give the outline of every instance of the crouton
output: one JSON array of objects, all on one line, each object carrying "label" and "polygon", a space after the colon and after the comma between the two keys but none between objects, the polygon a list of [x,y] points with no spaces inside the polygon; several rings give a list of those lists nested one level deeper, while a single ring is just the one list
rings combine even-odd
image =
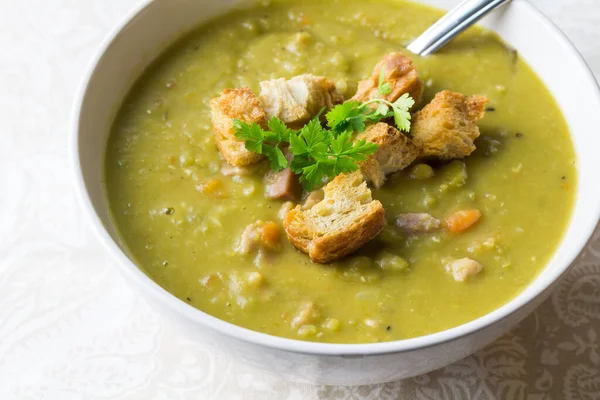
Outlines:
[{"label": "crouton", "polygon": [[261,90],[259,96],[268,118],[277,117],[290,127],[295,129],[300,128],[320,112],[323,107],[327,110],[343,101],[343,97],[337,90],[334,84],[324,77],[305,74],[286,80],[282,78],[260,82]]},{"label": "crouton", "polygon": [[323,190],[324,189],[320,188],[307,193],[303,200],[304,200],[301,206],[303,211],[304,210],[312,208],[315,204],[316,204],[323,200],[324,196]]},{"label": "crouton", "polygon": [[424,86],[422,81],[418,78],[416,69],[411,59],[399,52],[393,52],[384,56],[382,60],[377,63],[370,77],[358,83],[357,91],[351,100],[365,102],[373,99],[378,96],[378,87],[381,70],[384,67],[384,75],[385,81],[390,85],[391,93],[379,97],[392,102],[396,101],[401,95],[408,93],[415,101],[415,105],[420,102],[422,95]]},{"label": "crouton", "polygon": [[481,134],[476,124],[485,114],[485,104],[489,101],[485,96],[479,95],[468,97],[462,94],[448,91],[443,91],[436,94],[433,100],[412,117],[411,131],[413,142],[420,150],[422,157],[437,157],[442,160],[467,157],[475,150],[474,141]]},{"label": "crouton", "polygon": [[372,200],[371,193],[363,179],[360,171],[340,174],[324,187],[324,199],[305,211],[300,204],[287,213],[283,222],[284,228],[291,243],[299,250],[308,254],[312,261],[318,263],[329,263],[341,258],[355,251],[378,235],[384,227],[385,222],[383,205],[378,201]]},{"label": "crouton", "polygon": [[263,159],[263,155],[247,150],[243,141],[237,140],[234,136],[235,132],[231,122],[236,118],[249,123],[256,123],[262,126],[266,126],[266,118],[265,113],[259,101],[249,88],[245,87],[237,89],[226,89],[221,93],[219,97],[212,99],[210,103],[211,109],[211,117],[215,135],[215,139],[217,147],[222,156],[227,162],[233,166],[247,166],[258,162]]},{"label": "crouton", "polygon": [[377,189],[384,184],[387,175],[405,168],[413,162],[419,154],[418,148],[407,137],[394,127],[385,123],[381,122],[370,126],[363,132],[357,136],[357,140],[365,140],[368,142],[376,143],[379,147],[377,151],[367,157],[367,159],[359,164],[361,172],[367,182],[372,182]]},{"label": "crouton", "polygon": [[480,263],[469,258],[461,258],[463,259],[456,260],[445,265],[446,271],[450,273],[457,282],[463,282],[473,277],[482,271],[482,266]]}]

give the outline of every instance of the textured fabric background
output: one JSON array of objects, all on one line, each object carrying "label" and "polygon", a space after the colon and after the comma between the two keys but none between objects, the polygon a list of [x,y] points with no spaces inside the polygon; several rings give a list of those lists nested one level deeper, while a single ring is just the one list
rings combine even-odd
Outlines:
[{"label": "textured fabric background", "polygon": [[[427,375],[390,384],[344,388],[305,385],[289,383],[237,365],[235,360],[218,356],[202,344],[188,341],[143,302],[121,279],[111,261],[87,227],[74,197],[67,159],[67,138],[72,101],[83,71],[102,38],[137,1],[133,0],[0,0],[0,399],[425,399],[512,399],[535,400],[563,399],[578,400],[600,399],[600,235],[586,251],[578,265],[549,300],[511,333],[467,359]],[[600,75],[600,0],[532,0],[565,31]]]}]

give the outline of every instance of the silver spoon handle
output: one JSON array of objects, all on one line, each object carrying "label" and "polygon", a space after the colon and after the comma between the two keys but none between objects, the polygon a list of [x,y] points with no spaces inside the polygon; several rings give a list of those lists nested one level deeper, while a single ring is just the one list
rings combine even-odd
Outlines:
[{"label": "silver spoon handle", "polygon": [[465,0],[446,14],[429,28],[406,48],[416,54],[424,56],[428,55],[438,50],[460,33],[476,22],[489,12],[510,0]]}]

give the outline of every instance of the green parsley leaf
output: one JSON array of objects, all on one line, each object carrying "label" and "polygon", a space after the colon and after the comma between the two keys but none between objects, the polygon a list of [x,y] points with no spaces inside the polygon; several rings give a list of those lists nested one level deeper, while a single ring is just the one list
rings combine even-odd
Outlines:
[{"label": "green parsley leaf", "polygon": [[265,146],[264,151],[265,154],[269,160],[271,169],[276,172],[288,167],[289,162],[279,147],[269,146]]},{"label": "green parsley leaf", "polygon": [[255,152],[259,154],[263,154],[263,144],[265,137],[265,132],[257,123],[249,124],[244,121],[237,119],[232,120],[232,124],[235,130],[235,137],[240,140],[245,140],[245,147],[250,151]]},{"label": "green parsley leaf", "polygon": [[[307,154],[316,159],[323,157],[326,153],[331,136],[330,132],[323,129],[319,120],[317,119],[312,119],[309,123],[302,128],[299,133],[299,139],[304,142],[305,151],[298,154]],[[295,156],[296,153],[295,148],[289,148]]]},{"label": "green parsley leaf", "polygon": [[289,141],[290,134],[294,132],[294,131],[288,128],[280,119],[276,117],[272,117],[268,122],[268,126],[275,139],[279,142],[285,142]]},{"label": "green parsley leaf", "polygon": [[258,124],[254,123],[250,124],[235,118],[232,122],[236,138],[245,142],[245,146],[247,150],[255,152],[259,154],[263,154],[269,159],[271,167],[274,171],[278,171],[284,168],[288,167],[289,163],[280,148],[280,144],[289,142],[289,137],[294,131],[287,128],[282,121],[274,117],[268,123],[270,131],[263,130]]},{"label": "green parsley leaf", "polygon": [[393,106],[404,110],[409,110],[415,103],[414,98],[410,97],[408,93],[405,93],[396,100],[393,104]]},{"label": "green parsley leaf", "polygon": [[411,115],[408,111],[415,103],[413,99],[409,95],[405,93],[392,104],[392,107],[394,115],[394,121],[398,128],[402,131],[408,132],[410,129],[410,125]]},{"label": "green parsley leaf", "polygon": [[347,102],[334,106],[326,115],[327,125],[335,135],[339,134],[346,131],[355,132],[363,132],[365,125],[363,111],[361,107],[361,103],[357,101],[347,101]]},{"label": "green parsley leaf", "polygon": [[302,174],[299,180],[301,184],[307,191],[311,191],[319,187],[324,181],[327,176],[328,178],[327,170],[326,166],[321,163],[317,161],[317,162],[306,166],[302,168]]}]

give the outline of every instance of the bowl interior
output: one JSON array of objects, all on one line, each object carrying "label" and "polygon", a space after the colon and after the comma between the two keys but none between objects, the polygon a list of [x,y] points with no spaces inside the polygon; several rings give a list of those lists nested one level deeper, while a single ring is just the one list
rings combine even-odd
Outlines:
[{"label": "bowl interior", "polygon": [[[324,351],[328,348],[351,352],[378,347],[396,350],[446,340],[480,328],[512,312],[538,295],[564,273],[593,233],[600,214],[600,187],[595,180],[596,171],[600,171],[600,160],[595,149],[600,148],[600,137],[594,133],[600,123],[600,98],[596,82],[584,62],[561,33],[530,5],[523,0],[516,0],[484,19],[481,24],[495,31],[524,58],[546,85],[558,103],[569,126],[577,155],[578,181],[575,208],[565,236],[553,257],[538,278],[513,300],[496,311],[462,326],[424,337],[395,342],[366,345],[343,345],[319,344],[276,338],[239,328],[215,319],[180,302],[140,272],[134,264],[123,256],[127,251],[118,238],[111,222],[105,197],[103,179],[104,151],[112,122],[121,103],[136,79],[148,64],[182,34],[239,4],[236,0],[209,1],[191,0],[155,0],[134,10],[103,44],[99,57],[93,64],[76,106],[73,136],[73,156],[81,200],[103,242],[120,261],[121,267],[156,295],[189,317],[235,335],[245,332],[245,337],[268,343],[263,337],[268,338],[270,345],[302,347],[307,351]],[[429,0],[424,3],[444,8],[452,5],[455,1],[441,0]]]}]

